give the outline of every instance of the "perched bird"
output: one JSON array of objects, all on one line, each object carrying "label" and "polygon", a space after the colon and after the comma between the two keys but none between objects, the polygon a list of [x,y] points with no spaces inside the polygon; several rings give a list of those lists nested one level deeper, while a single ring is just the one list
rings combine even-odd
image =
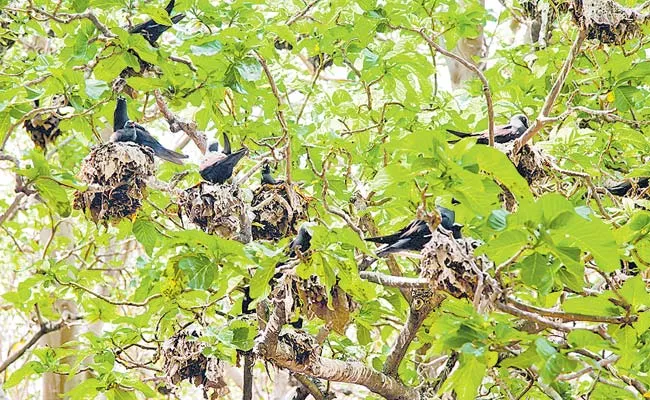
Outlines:
[{"label": "perched bird", "polygon": [[224,131],[223,135],[224,141],[224,147],[223,151],[219,151],[219,146],[217,142],[212,143],[208,148],[209,152],[200,165],[199,172],[204,179],[214,184],[222,184],[232,176],[234,168],[239,161],[247,154],[248,150],[245,146],[234,153],[231,152],[231,145],[227,135]]},{"label": "perched bird", "polygon": [[262,176],[261,183],[264,184],[275,185],[280,184],[284,181],[280,180],[277,180],[272,176],[270,166],[269,164],[265,164],[262,169]]},{"label": "perched bird", "polygon": [[127,121],[122,129],[120,129],[114,132],[110,139],[111,142],[132,142],[151,148],[156,156],[173,163],[181,165],[183,164],[182,159],[187,158],[188,156],[165,148],[142,126],[132,121]]},{"label": "perched bird", "polygon": [[[390,235],[368,238],[364,240],[378,243],[387,244],[376,253],[378,257],[383,257],[393,253],[409,250],[413,250],[418,251],[423,249],[426,244],[430,241],[432,234],[426,222],[418,219],[416,219],[407,226],[396,233]],[[457,239],[461,237],[460,230],[463,226],[455,223],[455,213],[451,210],[440,206],[436,206],[441,215],[441,226],[447,230],[452,232],[454,238]]]},{"label": "perched bird", "polygon": [[310,248],[312,236],[311,235],[307,228],[303,225],[299,230],[297,236],[293,239],[289,245],[290,252],[289,253],[289,257],[296,257],[298,251],[302,254],[307,252]]},{"label": "perched bird", "polygon": [[[495,127],[494,136],[494,141],[497,143],[506,143],[514,140],[520,137],[529,127],[528,122],[529,124],[528,118],[522,114],[517,114],[510,119],[510,123],[507,125]],[[471,137],[477,137],[477,143],[482,144],[488,144],[489,140],[489,131],[485,131],[474,133],[470,133],[462,132],[450,129],[447,129],[448,132],[460,138]]]},{"label": "perched bird", "polygon": [[[155,22],[152,18],[133,27],[129,31],[129,33],[133,33],[141,34],[153,47],[158,39],[166,30],[170,29],[171,26],[166,25]],[[166,12],[170,16],[173,23],[177,23],[185,17],[185,14],[178,14],[172,17],[171,14],[175,4],[175,0],[171,0],[165,8]]]},{"label": "perched bird", "polygon": [[[624,196],[632,189],[633,185],[631,181],[625,181],[610,187],[605,188],[612,194],[618,196]],[[648,187],[650,178],[646,177],[641,177],[637,182],[635,186],[643,189]]]}]

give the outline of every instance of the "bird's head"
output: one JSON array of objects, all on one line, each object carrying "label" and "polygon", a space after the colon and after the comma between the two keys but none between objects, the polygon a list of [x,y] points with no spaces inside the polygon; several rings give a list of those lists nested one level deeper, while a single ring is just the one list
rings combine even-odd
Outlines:
[{"label": "bird's head", "polygon": [[266,165],[265,163],[262,169],[262,173],[265,174],[270,174],[271,172],[270,165],[267,163]]},{"label": "bird's head", "polygon": [[208,150],[210,152],[218,152],[219,150],[219,146],[218,142],[214,142],[209,145]]},{"label": "bird's head", "polygon": [[527,129],[529,126],[529,121],[527,117],[523,114],[519,114],[515,115],[511,118],[510,123],[512,126],[521,127],[523,126]]}]

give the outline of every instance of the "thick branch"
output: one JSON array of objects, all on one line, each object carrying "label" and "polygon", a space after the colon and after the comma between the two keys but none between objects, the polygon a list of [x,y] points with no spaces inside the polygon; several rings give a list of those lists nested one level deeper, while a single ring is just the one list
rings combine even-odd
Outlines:
[{"label": "thick branch", "polygon": [[371,391],[384,397],[389,400],[419,400],[420,396],[417,391],[402,384],[393,378],[376,371],[357,361],[344,361],[326,358],[313,354],[301,364],[297,360],[298,356],[291,345],[280,341],[277,345],[275,354],[271,356],[263,351],[260,355],[277,366],[306,375],[332,381],[358,384],[366,387]]},{"label": "thick branch", "polygon": [[415,338],[420,327],[429,314],[443,301],[444,297],[439,295],[431,298],[431,301],[425,303],[419,309],[415,309],[414,304],[412,304],[406,324],[401,331],[388,356],[383,369],[384,374],[397,378],[398,368],[406,353],[410,344]]},{"label": "thick branch", "polygon": [[359,274],[361,278],[384,286],[406,288],[426,288],[430,286],[429,280],[422,278],[415,278],[396,276],[366,271],[360,271]]},{"label": "thick branch", "polygon": [[531,139],[534,135],[538,133],[546,122],[545,121],[549,114],[561,90],[575,60],[586,37],[586,32],[581,30],[573,43],[568,56],[563,65],[559,73],[556,81],[547,97],[540,113],[536,120],[534,122],[520,138],[516,140],[513,150],[513,154],[519,152],[525,143]]}]

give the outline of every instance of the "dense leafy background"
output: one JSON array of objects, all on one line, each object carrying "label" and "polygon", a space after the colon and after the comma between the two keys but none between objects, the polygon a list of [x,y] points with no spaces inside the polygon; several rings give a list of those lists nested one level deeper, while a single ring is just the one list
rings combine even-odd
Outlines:
[{"label": "dense leafy background", "polygon": [[[486,41],[491,45],[486,70],[499,124],[520,111],[533,119],[539,111],[578,31],[569,14],[558,13],[546,47],[511,39],[523,35],[521,3],[489,12],[475,1],[331,1],[319,2],[291,25],[286,22],[307,6],[301,2],[178,0],[175,10],[188,14],[153,48],[142,37],[126,33],[127,20],[165,19],[163,2],[76,0],[4,1],[0,15],[3,42],[17,41],[3,51],[0,78],[0,138],[4,163],[0,253],[4,261],[2,358],[19,349],[39,327],[36,317],[55,322],[65,316],[57,305],[64,299],[74,304],[88,329],[63,348],[34,347],[4,372],[4,389],[12,398],[41,397],[33,381],[48,371],[71,376],[82,370],[91,375],[67,394],[72,398],[93,398],[100,392],[113,399],[159,396],[151,379],[160,365],[156,352],[143,349],[133,361],[120,350],[138,345],[153,348],[187,323],[198,320],[207,327],[208,351],[235,365],[238,350],[250,350],[259,327],[241,314],[242,293],[234,288],[250,283],[252,296],[260,299],[269,293],[268,281],[287,241],[242,244],[176,226],[170,194],[152,189],[136,219],[97,225],[71,206],[72,192],[84,186],[75,176],[86,153],[110,133],[115,97],[111,85],[125,67],[140,68],[130,49],[162,70],[161,76],[130,77],[126,80],[140,95],[129,103],[129,112],[171,146],[183,133],[170,134],[151,93],[161,89],[172,111],[194,122],[213,139],[223,131],[252,150],[240,173],[253,167],[283,133],[275,112],[281,107],[289,127],[292,178],[312,200],[309,214],[314,223],[311,261],[296,269],[301,277],[316,275],[328,287],[336,283],[360,305],[345,335],[331,332],[323,354],[340,359],[357,359],[380,370],[410,308],[400,293],[359,279],[355,255],[373,251],[347,223],[324,205],[348,213],[353,222],[370,215],[382,232],[391,232],[412,220],[425,188],[431,202],[453,207],[466,235],[486,242],[478,250],[499,265],[528,246],[503,277],[511,295],[532,306],[564,312],[604,316],[639,316],[630,324],[604,323],[599,336],[593,322],[566,322],[567,331],[542,330],[533,334],[520,329],[521,318],[497,311],[480,315],[467,300],[448,299],[426,320],[398,373],[408,387],[427,383],[418,370],[439,356],[459,352],[459,363],[440,390],[455,390],[459,399],[512,397],[541,398],[554,394],[563,398],[629,398],[642,396],[631,381],[648,386],[648,296],[644,272],[650,260],[650,214],[643,199],[618,199],[589,192],[584,179],[553,170],[543,186],[531,189],[502,152],[464,140],[450,145],[444,128],[483,129],[488,125],[482,87],[477,80],[466,81],[462,89],[451,92],[444,58],[433,55],[419,35],[399,28],[425,29],[448,48],[486,26]],[[625,177],[647,176],[648,75],[647,40],[644,33],[619,47],[586,41],[551,114],[579,105],[598,110],[614,109],[620,121],[577,112],[548,126],[535,140],[564,169],[588,173],[597,187]],[[45,107],[51,96],[63,93],[70,99],[60,126],[63,135],[45,152],[34,147],[22,126],[38,98]],[[191,171],[179,185],[183,188],[197,183],[198,152],[191,143],[185,148],[195,161],[184,166],[160,163],[158,178],[165,181],[181,170]],[[60,23],[33,8],[52,14],[80,13],[90,8],[116,37],[106,39],[87,18]],[[514,214],[503,210],[495,177],[513,193],[520,205]],[[323,53],[331,56],[335,65],[314,76],[305,58]],[[279,107],[258,58],[266,61],[283,100]],[[355,208],[351,199],[375,193],[366,209]],[[404,274],[416,276],[415,263],[399,257]],[[259,184],[257,174],[241,185],[247,196]],[[278,38],[293,44],[293,51],[278,51],[273,44]],[[315,318],[303,329],[315,335],[324,324]],[[607,359],[608,368],[600,368],[585,352]],[[640,274],[622,274],[628,261],[634,261]],[[19,178],[23,192],[13,193],[14,176]],[[284,160],[278,160],[276,175],[284,175]],[[389,273],[382,260],[372,270]],[[568,374],[594,367],[573,380]],[[603,202],[605,216],[596,205],[594,195]],[[169,57],[188,59],[194,68]],[[255,374],[264,377],[262,362]]]}]

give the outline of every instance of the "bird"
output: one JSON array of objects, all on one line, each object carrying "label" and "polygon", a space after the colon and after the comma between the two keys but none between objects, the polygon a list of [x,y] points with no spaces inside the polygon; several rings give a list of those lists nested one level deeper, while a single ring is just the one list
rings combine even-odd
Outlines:
[{"label": "bird", "polygon": [[[494,141],[497,143],[506,143],[514,140],[522,136],[529,126],[528,118],[522,114],[517,114],[512,117],[509,124],[495,127],[494,134]],[[448,132],[460,138],[471,137],[477,137],[477,144],[489,144],[489,133],[487,130],[482,132],[470,133],[462,132],[450,129],[447,129]]]},{"label": "bird", "polygon": [[297,236],[290,242],[289,247],[289,257],[293,258],[297,256],[298,252],[302,254],[306,253],[309,249],[311,245],[311,241],[312,237],[310,233],[304,224],[299,230]]},{"label": "bird", "polygon": [[[135,33],[140,34],[154,47],[155,43],[164,32],[168,30],[171,26],[158,23],[152,19],[151,19],[132,27],[128,32],[133,34]],[[181,13],[171,17],[171,13],[175,4],[175,0],[170,0],[165,9],[167,13],[171,18],[171,20],[174,24],[177,23],[185,17],[185,14]]]},{"label": "bird", "polygon": [[[426,222],[418,219],[416,219],[404,228],[393,234],[384,236],[367,238],[364,240],[387,245],[380,249],[376,254],[379,257],[384,257],[390,254],[407,250],[411,250],[420,251],[431,240],[432,234]],[[441,216],[441,221],[440,225],[447,230],[452,232],[454,239],[458,239],[462,236],[460,231],[462,225],[455,223],[455,212],[442,206],[436,206]]]},{"label": "bird", "polygon": [[133,142],[152,149],[155,155],[167,161],[181,165],[183,164],[182,159],[188,158],[188,156],[165,148],[142,126],[130,120],[125,123],[123,128],[114,132],[110,139],[110,142]]},{"label": "bird", "polygon": [[[624,196],[632,189],[633,185],[631,181],[625,181],[610,187],[606,187],[606,190],[612,194],[618,196]],[[641,177],[637,182],[635,186],[643,189],[648,187],[650,178],[646,177]]]},{"label": "bird", "polygon": [[283,183],[283,181],[281,180],[277,180],[272,176],[270,166],[269,164],[265,164],[262,169],[262,176],[261,183],[264,184],[273,185],[277,185]]},{"label": "bird", "polygon": [[248,150],[246,147],[243,147],[236,152],[232,154],[230,140],[225,132],[223,133],[224,143],[223,151],[219,151],[219,146],[218,142],[211,143],[208,149],[208,154],[202,162],[199,169],[200,174],[205,180],[215,184],[222,184],[232,176],[234,168],[239,161],[247,154]]}]

